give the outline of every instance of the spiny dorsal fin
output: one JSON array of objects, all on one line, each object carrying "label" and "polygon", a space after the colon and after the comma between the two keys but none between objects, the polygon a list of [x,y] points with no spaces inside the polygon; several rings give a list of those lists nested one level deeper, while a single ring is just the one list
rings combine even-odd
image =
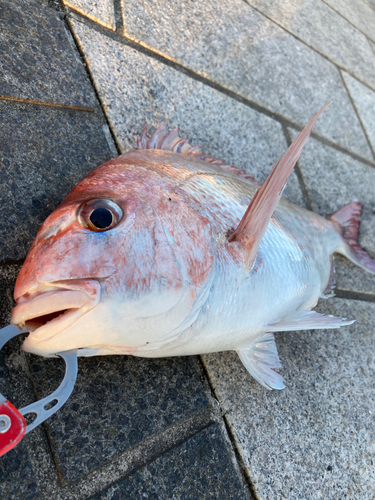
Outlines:
[{"label": "spiny dorsal fin", "polygon": [[301,153],[303,148],[306,143],[314,125],[320,115],[331,103],[328,103],[319,110],[310,120],[303,130],[296,138],[286,152],[282,154],[265,181],[258,189],[248,207],[238,226],[229,239],[229,245],[240,244],[241,250],[243,254],[245,267],[250,271],[253,266],[258,250],[261,241],[267,228],[270,219],[281,197],[283,188]]},{"label": "spiny dorsal fin", "polygon": [[191,156],[216,166],[228,173],[233,174],[242,178],[259,184],[257,180],[245,170],[227,164],[222,160],[214,158],[204,155],[199,146],[194,146],[189,143],[189,138],[180,138],[179,133],[179,127],[176,128],[169,132],[167,125],[169,121],[166,121],[160,125],[150,137],[147,134],[148,128],[146,124],[140,137],[137,138],[137,145],[138,149],[155,149],[175,152],[187,156]]}]

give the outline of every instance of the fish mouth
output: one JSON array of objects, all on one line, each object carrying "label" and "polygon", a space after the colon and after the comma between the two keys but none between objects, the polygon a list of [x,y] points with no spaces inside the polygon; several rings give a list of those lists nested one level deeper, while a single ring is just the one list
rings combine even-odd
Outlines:
[{"label": "fish mouth", "polygon": [[32,292],[25,293],[17,299],[18,304],[13,309],[11,315],[11,323],[30,332],[30,339],[37,342],[45,341],[70,326],[82,316],[98,304],[100,297],[100,286],[99,282],[93,280],[87,281],[70,280],[66,281],[55,282],[42,285]]}]

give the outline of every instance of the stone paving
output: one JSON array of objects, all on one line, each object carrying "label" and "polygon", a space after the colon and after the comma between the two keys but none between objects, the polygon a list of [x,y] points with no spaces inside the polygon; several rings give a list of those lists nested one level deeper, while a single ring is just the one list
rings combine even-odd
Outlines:
[{"label": "stone paving", "polygon": [[[0,327],[8,324],[15,278],[42,221],[58,205],[77,181],[99,164],[136,146],[136,137],[147,123],[152,129],[167,119],[209,154],[241,167],[263,181],[275,161],[318,107],[333,99],[333,104],[321,118],[290,179],[284,195],[293,202],[325,215],[356,199],[364,204],[359,242],[375,258],[375,5],[373,0],[229,0],[225,2],[88,0],[0,0],[0,171],[1,175],[0,232]],[[279,333],[276,338],[287,388],[282,391],[267,391],[250,377],[234,352],[182,358],[146,359],[118,356],[80,359],[77,384],[67,404],[43,425],[28,434],[19,446],[0,459],[0,499],[202,499],[374,499],[375,486],[375,359],[375,278],[341,258],[336,258],[336,297],[317,305],[321,312],[357,319],[355,324],[338,330]],[[0,353],[0,390],[19,408],[51,392],[62,378],[63,366],[59,360],[45,359],[20,352],[20,340],[14,339]]]}]

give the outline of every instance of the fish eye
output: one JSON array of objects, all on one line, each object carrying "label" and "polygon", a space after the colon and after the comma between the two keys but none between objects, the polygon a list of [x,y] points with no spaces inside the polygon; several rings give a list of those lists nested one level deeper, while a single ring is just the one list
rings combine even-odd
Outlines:
[{"label": "fish eye", "polygon": [[80,224],[84,227],[92,231],[103,232],[113,228],[113,227],[117,226],[123,215],[121,208],[111,200],[101,199],[97,199],[84,202],[80,207],[78,217]]}]

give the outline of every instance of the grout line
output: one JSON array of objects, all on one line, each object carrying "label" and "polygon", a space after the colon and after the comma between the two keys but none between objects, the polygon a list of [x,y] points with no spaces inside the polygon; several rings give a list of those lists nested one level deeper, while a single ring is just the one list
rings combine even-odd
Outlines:
[{"label": "grout line", "polygon": [[375,7],[371,5],[368,1],[369,0],[364,0],[364,1],[369,7],[375,11]]},{"label": "grout line", "polygon": [[[349,156],[355,160],[373,168],[375,167],[374,162],[364,158],[351,151],[347,150],[341,146],[319,135],[314,132],[310,133],[310,137],[315,139],[324,145],[328,146],[340,152]],[[299,132],[303,127],[298,126],[298,128],[292,125],[292,128],[296,128]]]},{"label": "grout line", "polygon": [[[313,211],[312,204],[308,191],[307,187],[300,164],[298,160],[294,168],[295,173],[296,173],[306,207],[308,210]],[[289,147],[292,143],[292,139],[286,126],[283,125],[283,130],[288,146]]]},{"label": "grout line", "polygon": [[1,261],[0,263],[0,267],[4,267],[12,265],[23,265],[25,258],[24,258],[17,260]]},{"label": "grout line", "polygon": [[348,73],[370,89],[370,90],[375,91],[375,85],[373,86],[361,79],[356,75],[351,72],[351,70],[342,66],[337,62],[329,58],[329,56],[321,52],[315,47],[311,46],[307,41],[301,38],[297,35],[284,26],[274,19],[249,3],[249,0],[244,0],[250,7],[260,14],[265,17],[270,21],[278,26],[295,38],[315,52],[319,54],[319,55],[327,60],[332,64],[339,69],[345,70]]},{"label": "grout line", "polygon": [[115,13],[115,18],[116,32],[121,33],[125,33],[125,29],[123,13],[122,4],[122,0],[113,0],[114,9]]},{"label": "grout line", "polygon": [[214,387],[213,383],[211,379],[204,359],[201,354],[200,357],[202,369],[207,380],[211,391],[212,397],[217,400],[221,411],[224,424],[239,466],[239,468],[242,473],[243,479],[245,483],[248,487],[252,496],[254,497],[254,500],[261,500],[255,491],[255,487],[250,475],[241,455],[236,442],[234,434],[227,416],[220,403],[220,399]]},{"label": "grout line", "polygon": [[337,298],[346,299],[356,300],[368,302],[375,302],[375,294],[364,292],[356,292],[356,291],[337,289],[337,287],[334,291],[334,293]]},{"label": "grout line", "polygon": [[[76,46],[78,52],[80,56],[84,62],[84,67],[91,83],[95,94],[98,101],[103,111],[104,118],[109,129],[113,140],[117,150],[118,155],[122,153],[121,147],[118,141],[114,130],[111,124],[105,111],[105,107],[95,83],[93,76],[90,71],[88,63],[82,50],[81,49],[79,42],[76,36],[73,28],[67,15],[65,21],[67,26]],[[111,30],[106,29],[107,32]]]},{"label": "grout line", "polygon": [[[275,120],[286,126],[292,127],[301,132],[304,126],[294,122],[290,119],[278,113],[267,108],[259,103],[253,101],[218,83],[213,81],[190,68],[185,67],[181,63],[166,55],[158,51],[138,40],[127,35],[121,35],[93,22],[92,20],[78,13],[74,12],[76,21],[83,22],[89,27],[123,45],[125,45],[166,65],[211,88],[249,107],[254,110]],[[340,145],[335,143],[312,131],[311,137],[330,147],[335,149],[370,167],[375,167],[374,162],[366,159],[353,152],[346,149]],[[74,33],[74,27],[68,21],[71,28],[71,32]],[[94,79],[90,73],[90,78],[95,86]],[[96,93],[100,102],[101,102],[98,90]],[[80,47],[80,52],[84,58],[83,50]],[[77,44],[79,43],[73,35]]]},{"label": "grout line", "polygon": [[375,159],[375,153],[369,138],[365,127],[358,109],[356,105],[349,89],[346,84],[342,71],[344,70],[340,70],[339,73],[345,89],[348,95],[352,105],[354,109],[360,123],[365,136],[372,154]]},{"label": "grout line", "polygon": [[94,112],[94,109],[90,107],[83,107],[70,105],[66,105],[58,103],[54,103],[46,102],[35,100],[23,98],[16,98],[16,97],[0,95],[0,99],[2,100],[6,100],[24,103],[38,105],[68,109],[73,110],[90,112]]},{"label": "grout line", "polygon": [[108,23],[101,19],[95,16],[85,12],[83,9],[79,9],[79,7],[72,4],[67,0],[62,0],[63,4],[67,7],[71,8],[85,16],[89,17],[91,19],[95,22],[102,25],[111,30],[117,29],[116,28],[116,27],[117,26],[113,27]]},{"label": "grout line", "polygon": [[326,4],[327,6],[328,7],[350,24],[358,31],[363,34],[366,38],[371,40],[371,38],[357,26],[354,24],[346,17],[340,12],[330,5],[326,0],[322,0],[322,2]]},{"label": "grout line", "polygon": [[375,43],[371,43],[370,39],[367,37],[367,38],[369,41],[370,46],[375,56]]}]

